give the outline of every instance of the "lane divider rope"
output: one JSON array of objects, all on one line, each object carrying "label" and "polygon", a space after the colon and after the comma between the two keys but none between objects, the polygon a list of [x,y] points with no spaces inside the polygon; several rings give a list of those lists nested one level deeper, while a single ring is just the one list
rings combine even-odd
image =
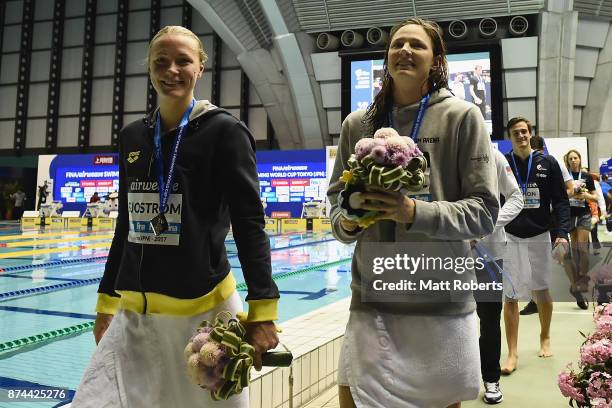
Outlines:
[{"label": "lane divider rope", "polygon": [[0,293],[0,302],[10,299],[18,297],[52,292],[66,289],[76,287],[90,285],[100,282],[102,278],[93,278],[91,279],[86,279],[67,282],[58,284],[25,289],[13,291],[2,293]]},{"label": "lane divider rope", "polygon": [[[64,337],[82,333],[86,331],[93,330],[94,322],[85,323],[61,329],[51,331],[3,343],[0,343],[0,355],[5,352],[18,349],[25,346],[29,346],[37,344],[49,342],[60,339]],[[352,258],[343,258],[343,259],[319,264],[289,272],[273,275],[272,279],[275,281],[285,279],[297,275],[322,269],[340,265],[350,262]],[[236,288],[238,290],[246,290],[246,283],[239,283]],[[100,282],[101,278],[87,280]]]},{"label": "lane divider rope", "polygon": [[85,332],[93,329],[94,323],[93,321],[63,328],[49,331],[43,333],[22,338],[2,343],[0,343],[0,354],[27,346],[31,346],[56,340],[69,336],[71,336]]},{"label": "lane divider rope", "polygon": [[0,273],[6,272],[25,271],[33,269],[51,267],[70,264],[86,263],[95,262],[102,259],[107,259],[107,254],[102,256],[93,257],[85,258],[78,258],[45,262],[40,264],[22,265],[11,266],[0,268]]},{"label": "lane divider rope", "polygon": [[[273,281],[281,280],[297,275],[314,271],[319,270],[323,268],[328,268],[344,264],[350,262],[353,258],[344,258],[336,261],[327,262],[288,272],[280,273],[272,276]],[[236,284],[236,290],[242,291],[247,289],[246,283],[247,282]]]}]

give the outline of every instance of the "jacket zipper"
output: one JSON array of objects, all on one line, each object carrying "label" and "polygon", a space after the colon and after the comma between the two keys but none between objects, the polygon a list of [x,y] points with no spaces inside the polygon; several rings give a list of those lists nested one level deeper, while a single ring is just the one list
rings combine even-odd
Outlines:
[{"label": "jacket zipper", "polygon": [[[142,267],[144,255],[144,244],[141,244],[141,252],[140,261],[137,274],[137,278],[139,285],[140,291],[143,298],[143,314],[146,314],[148,305],[147,299],[142,283],[141,279],[142,271]],[[150,157],[149,165],[147,175],[148,178],[150,178],[151,167],[153,162],[153,152]]]}]

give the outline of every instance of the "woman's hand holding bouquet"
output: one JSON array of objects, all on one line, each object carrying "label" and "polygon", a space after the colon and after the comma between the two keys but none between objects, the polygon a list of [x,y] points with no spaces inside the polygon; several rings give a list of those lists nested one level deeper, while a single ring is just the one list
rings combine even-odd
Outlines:
[{"label": "woman's hand holding bouquet", "polygon": [[427,168],[427,160],[411,138],[401,136],[392,128],[382,128],[376,131],[373,138],[364,138],[358,141],[355,147],[355,153],[349,158],[348,163],[349,170],[345,170],[340,180],[345,182],[345,189],[339,194],[339,204],[342,209],[342,214],[347,220],[355,222],[361,227],[368,227],[377,220],[386,219],[407,223],[412,222],[414,215],[414,204],[413,200],[405,196],[405,192],[422,190],[427,183],[425,172]]}]

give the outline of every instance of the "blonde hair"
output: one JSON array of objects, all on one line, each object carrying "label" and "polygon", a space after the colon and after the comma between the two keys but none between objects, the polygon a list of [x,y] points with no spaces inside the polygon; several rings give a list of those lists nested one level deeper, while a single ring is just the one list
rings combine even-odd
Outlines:
[{"label": "blonde hair", "polygon": [[157,32],[150,42],[148,46],[146,62],[148,66],[152,46],[158,39],[164,35],[168,34],[183,35],[191,38],[195,40],[197,44],[197,49],[199,56],[201,64],[204,65],[209,57],[204,50],[203,45],[199,37],[196,36],[193,32],[186,28],[181,26],[165,26]]},{"label": "blonde hair", "polygon": [[582,159],[581,155],[579,151],[575,149],[570,149],[564,156],[564,161],[567,169],[570,170],[569,157],[569,156],[571,153],[575,153],[578,157],[580,161],[580,165],[582,168]]}]

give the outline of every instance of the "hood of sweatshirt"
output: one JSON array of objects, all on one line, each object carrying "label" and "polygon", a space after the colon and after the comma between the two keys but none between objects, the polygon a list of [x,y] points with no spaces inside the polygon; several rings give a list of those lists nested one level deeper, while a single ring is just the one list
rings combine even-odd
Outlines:
[{"label": "hood of sweatshirt", "polygon": [[[197,100],[195,105],[189,117],[189,122],[190,122],[200,117],[206,113],[210,111],[219,108],[207,100]],[[145,116],[144,121],[147,126],[151,128],[155,128],[156,119],[160,108],[158,107],[152,112]]]}]

